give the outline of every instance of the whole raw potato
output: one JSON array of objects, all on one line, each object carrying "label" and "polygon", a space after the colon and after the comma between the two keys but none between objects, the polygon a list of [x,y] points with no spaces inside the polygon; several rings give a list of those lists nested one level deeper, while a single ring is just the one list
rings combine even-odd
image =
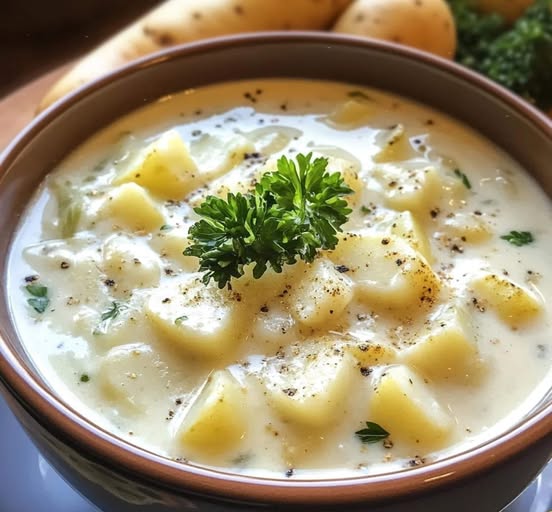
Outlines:
[{"label": "whole raw potato", "polygon": [[39,112],[57,100],[78,87],[115,69],[120,66],[140,57],[174,45],[222,35],[271,30],[326,30],[351,0],[166,0],[153,10],[79,60],[77,64],[50,89],[39,105]]},{"label": "whole raw potato", "polygon": [[488,13],[495,12],[501,14],[504,18],[510,22],[515,21],[530,5],[534,3],[534,0],[476,0],[475,3],[478,9]]},{"label": "whole raw potato", "polygon": [[333,27],[333,31],[382,39],[414,47],[448,58],[453,58],[456,46],[456,31],[452,13],[444,0],[356,0],[344,12]]}]

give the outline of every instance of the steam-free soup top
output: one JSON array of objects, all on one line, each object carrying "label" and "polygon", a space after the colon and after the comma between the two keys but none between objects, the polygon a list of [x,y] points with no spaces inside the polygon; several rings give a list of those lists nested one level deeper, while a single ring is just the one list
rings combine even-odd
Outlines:
[{"label": "steam-free soup top", "polygon": [[[12,246],[9,274],[13,315],[27,350],[51,388],[74,409],[125,440],[176,460],[222,467],[249,474],[312,477],[384,472],[426,464],[501,434],[537,405],[550,387],[551,333],[550,317],[551,275],[547,266],[552,239],[551,203],[519,166],[484,138],[439,113],[388,94],[344,84],[276,79],[215,85],[166,97],[114,123],[75,151],[48,176],[29,207]],[[345,197],[352,210],[334,249],[320,250],[312,262],[301,261],[255,278],[251,266],[244,268],[245,275],[220,288],[213,280],[205,284],[197,257],[182,254],[191,243],[187,231],[199,218],[195,210],[210,194],[226,199],[228,193],[250,193],[266,172],[275,172],[282,154],[291,161],[308,154],[325,160],[327,173],[338,173],[353,193]]]}]

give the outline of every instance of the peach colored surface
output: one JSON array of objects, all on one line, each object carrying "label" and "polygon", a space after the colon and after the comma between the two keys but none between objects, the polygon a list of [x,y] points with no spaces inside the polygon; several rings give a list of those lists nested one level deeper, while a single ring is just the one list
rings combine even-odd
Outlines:
[{"label": "peach colored surface", "polygon": [[0,118],[2,121],[0,124],[0,152],[4,149],[17,133],[23,129],[27,123],[31,121],[34,116],[37,106],[40,100],[53,83],[54,83],[70,65],[64,65],[23,86],[0,100]]}]

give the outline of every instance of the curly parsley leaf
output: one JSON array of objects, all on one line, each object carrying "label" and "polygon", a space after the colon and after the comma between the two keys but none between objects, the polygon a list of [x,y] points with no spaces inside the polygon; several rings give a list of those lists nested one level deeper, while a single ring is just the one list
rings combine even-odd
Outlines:
[{"label": "curly parsley leaf", "polygon": [[33,297],[27,299],[27,303],[38,313],[44,313],[48,306],[50,302],[48,295],[48,288],[40,284],[33,283],[25,286],[26,291]]},{"label": "curly parsley leaf", "polygon": [[221,289],[233,278],[240,278],[244,273],[244,266],[253,264],[253,278],[260,278],[269,267],[280,273],[285,264],[292,265],[299,259],[312,262],[320,249],[334,249],[338,240],[336,236],[352,211],[343,196],[353,193],[338,172],[331,174],[326,170],[328,162],[326,158],[312,159],[312,154],[304,155],[298,154],[295,162],[283,156],[278,160],[276,170],[264,174],[252,193],[228,193],[226,200],[210,195],[195,211],[203,218],[190,228],[188,236],[192,243],[184,252],[185,255],[195,256],[200,259],[200,270],[205,272],[203,281],[206,285],[212,278]]},{"label": "curly parsley leaf", "polygon": [[502,239],[507,241],[511,244],[515,246],[520,247],[532,243],[534,240],[532,233],[527,231],[509,231],[511,232],[500,237]]},{"label": "curly parsley leaf", "polygon": [[366,428],[356,431],[355,434],[360,440],[363,444],[370,444],[378,442],[388,438],[390,434],[378,424],[373,422],[367,421],[366,424]]}]

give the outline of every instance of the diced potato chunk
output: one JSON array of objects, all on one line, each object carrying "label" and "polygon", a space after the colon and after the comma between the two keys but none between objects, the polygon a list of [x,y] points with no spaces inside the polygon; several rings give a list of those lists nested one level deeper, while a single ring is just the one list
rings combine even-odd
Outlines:
[{"label": "diced potato chunk", "polygon": [[101,267],[108,277],[114,281],[113,290],[125,294],[131,294],[137,288],[148,288],[158,285],[161,273],[159,258],[148,246],[138,240],[116,235],[105,241],[102,249],[103,257]]},{"label": "diced potato chunk", "polygon": [[183,254],[184,250],[190,245],[190,241],[187,236],[186,232],[180,229],[165,229],[153,234],[150,244],[153,249],[162,257],[173,261],[183,270],[191,272],[199,268],[199,261],[197,257],[191,256],[187,256]]},{"label": "diced potato chunk", "polygon": [[256,151],[263,155],[271,155],[285,149],[292,140],[301,136],[303,132],[296,128],[288,126],[276,125],[278,126],[264,126],[253,130],[245,134],[248,139],[254,143]]},{"label": "diced potato chunk", "polygon": [[390,227],[390,232],[394,235],[398,236],[405,240],[408,244],[425,257],[428,262],[433,261],[433,256],[431,252],[430,244],[425,232],[419,223],[410,211],[404,211],[397,214],[397,215],[392,221]]},{"label": "diced potato chunk", "polygon": [[299,334],[297,328],[297,323],[287,310],[280,305],[271,304],[270,307],[266,305],[262,306],[255,318],[251,337],[247,338],[251,345],[250,353],[264,353],[277,350],[280,346],[285,346],[297,341]]},{"label": "diced potato chunk", "polygon": [[408,309],[417,306],[432,305],[440,289],[440,282],[423,256],[400,238],[390,235],[386,236],[363,233],[348,233],[341,235],[341,240],[334,251],[327,253],[336,265],[343,265],[349,268],[348,276],[355,282],[358,295],[373,307],[396,308]]},{"label": "diced potato chunk", "polygon": [[242,324],[240,317],[241,309],[230,291],[218,289],[212,282],[208,287],[202,283],[200,274],[190,274],[186,280],[154,291],[146,304],[146,315],[162,338],[180,347],[193,356],[213,358],[228,355],[238,339]]},{"label": "diced potato chunk", "polygon": [[244,402],[246,398],[246,391],[227,370],[220,370],[210,375],[205,385],[187,412],[177,432],[177,437],[184,446],[209,454],[220,453],[230,449],[235,449],[237,444],[245,435],[247,426]]},{"label": "diced potato chunk", "polygon": [[471,243],[480,243],[486,241],[491,237],[492,233],[488,225],[484,222],[480,216],[470,213],[457,212],[452,216],[446,219],[444,223],[444,227],[447,232],[456,237],[461,238],[464,242]]},{"label": "diced potato chunk", "polygon": [[415,213],[419,213],[427,210],[427,206],[437,197],[441,183],[441,179],[438,172],[435,167],[430,166],[422,168],[406,168],[390,164],[377,166],[374,170],[374,176],[380,185],[387,205],[392,208],[400,211],[409,210]]},{"label": "diced potato chunk", "polygon": [[159,228],[164,222],[164,217],[146,191],[140,186],[133,183],[127,183],[114,188],[100,208],[99,213],[100,217],[107,217],[112,219],[113,223],[134,231],[144,231],[149,232]]},{"label": "diced potato chunk", "polygon": [[[209,182],[204,188],[193,193],[189,199],[189,203],[192,207],[196,207],[202,203],[207,196],[213,195],[221,198],[226,199],[229,193],[237,194],[238,193],[245,194],[253,191],[255,187],[255,183],[259,181],[263,173],[276,168],[276,159],[269,159],[266,165],[259,168],[241,169],[237,172],[228,172],[219,178]],[[274,165],[268,166],[269,163]]]},{"label": "diced potato chunk", "polygon": [[274,358],[269,361],[261,376],[262,382],[266,385],[269,395],[269,402],[284,419],[299,426],[318,428],[336,422],[346,414],[346,398],[351,391],[355,362],[350,354],[331,345],[321,342],[304,343],[290,347],[287,359]]},{"label": "diced potato chunk", "polygon": [[373,160],[378,163],[404,161],[416,155],[406,136],[404,126],[398,123],[398,125],[389,130],[384,131],[378,135],[375,141],[381,145],[381,149],[378,153],[374,155]]},{"label": "diced potato chunk", "polygon": [[201,184],[197,167],[190,155],[188,148],[176,130],[170,130],[148,145],[133,158],[124,172],[115,178],[114,184],[118,185],[124,183],[133,182],[145,188],[153,194],[163,199],[181,199],[189,192]]},{"label": "diced potato chunk", "polygon": [[320,258],[310,265],[306,266],[305,272],[297,277],[301,280],[292,290],[290,296],[290,307],[292,313],[298,321],[311,327],[316,327],[333,322],[338,318],[351,301],[353,297],[353,282],[343,273],[339,272],[331,261],[325,258]]},{"label": "diced potato chunk", "polygon": [[297,276],[303,274],[306,264],[301,261],[293,265],[287,265],[283,267],[282,272],[278,273],[269,268],[258,280],[253,277],[253,265],[246,266],[244,275],[238,279],[232,281],[232,289],[242,297],[247,298],[247,301],[254,307],[258,308],[263,306],[275,299],[282,299],[289,295],[297,282]]},{"label": "diced potato chunk", "polygon": [[61,300],[64,307],[54,307],[53,316],[61,316],[60,320],[67,329],[74,329],[73,322],[67,322],[67,316],[74,312],[67,309],[67,305],[78,305],[82,303],[98,304],[104,299],[102,280],[102,274],[99,267],[100,260],[95,246],[91,245],[87,239],[74,238],[65,240],[51,240],[27,247],[23,252],[23,259],[40,275],[48,275],[53,283],[66,281],[71,283],[71,294],[68,298],[61,290],[59,286],[54,286],[50,291],[50,299],[53,306],[57,300]]},{"label": "diced potato chunk", "polygon": [[108,311],[114,307],[112,302],[111,306],[107,306],[101,310],[100,314],[94,310],[81,308],[78,314],[73,317],[73,321],[76,326],[81,328],[81,332],[86,331],[90,332],[93,338],[92,342],[99,352],[108,350],[114,347],[126,344],[129,340],[136,339],[138,336],[143,337],[143,325],[140,320],[140,316],[134,307],[125,303],[118,303],[120,313],[106,321],[101,321],[101,313]]},{"label": "diced potato chunk", "polygon": [[252,142],[243,136],[237,134],[225,138],[205,134],[191,143],[191,151],[194,157],[198,169],[203,177],[207,180],[211,180],[226,173],[243,161],[246,154],[255,152],[255,147]]},{"label": "diced potato chunk", "polygon": [[345,345],[346,349],[353,355],[362,366],[367,367],[394,363],[397,359],[397,351],[393,346],[385,344],[372,342],[368,341],[366,342],[358,340],[360,341],[348,342]]},{"label": "diced potato chunk", "polygon": [[437,449],[445,444],[452,426],[452,420],[443,407],[436,401],[427,385],[418,375],[402,364],[388,367],[380,378],[372,395],[369,412],[370,420],[379,424],[388,431],[393,439],[411,444],[422,450],[427,449]]},{"label": "diced potato chunk", "polygon": [[414,366],[425,375],[432,378],[464,378],[469,377],[478,370],[478,351],[475,342],[475,335],[467,312],[461,306],[443,306],[432,316],[428,334],[424,334],[414,345],[401,352],[402,359],[406,364]]},{"label": "diced potato chunk", "polygon": [[324,122],[334,128],[344,130],[351,130],[367,124],[368,120],[374,115],[374,110],[373,105],[366,101],[359,101],[351,99],[336,108],[336,110],[324,119]]},{"label": "diced potato chunk", "polygon": [[355,163],[345,159],[332,157],[328,157],[328,164],[326,170],[331,174],[338,172],[341,174],[346,185],[350,187],[354,192],[350,195],[344,197],[350,204],[356,204],[360,198],[363,187],[363,183],[358,173],[358,168]]},{"label": "diced potato chunk", "polygon": [[146,410],[150,401],[155,399],[156,394],[165,385],[166,365],[160,360],[158,355],[149,345],[141,343],[132,343],[112,348],[102,360],[98,373],[101,392],[107,399],[131,412],[142,412]]},{"label": "diced potato chunk", "polygon": [[533,320],[538,314],[542,312],[542,305],[536,295],[529,290],[504,277],[493,274],[486,274],[475,279],[472,284],[477,299],[487,304],[493,309],[504,322],[515,328],[519,327]]}]

